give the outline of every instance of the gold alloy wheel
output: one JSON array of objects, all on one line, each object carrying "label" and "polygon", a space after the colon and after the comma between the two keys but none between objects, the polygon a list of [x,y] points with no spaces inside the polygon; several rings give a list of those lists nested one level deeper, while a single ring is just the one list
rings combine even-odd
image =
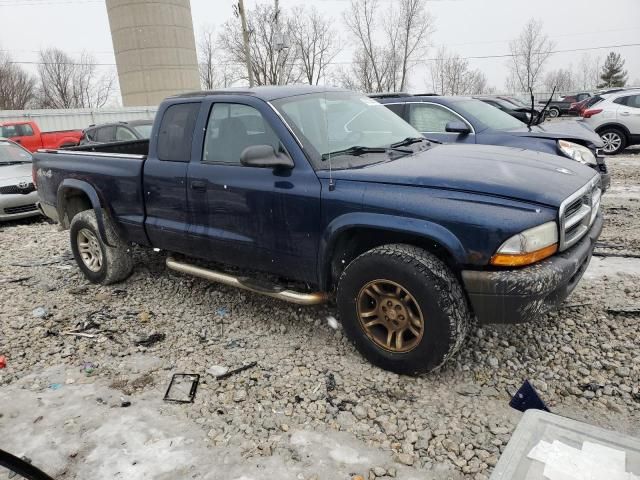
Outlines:
[{"label": "gold alloy wheel", "polygon": [[77,244],[79,252],[83,262],[88,269],[94,272],[99,272],[103,261],[102,251],[96,236],[88,228],[83,228],[77,232]]},{"label": "gold alloy wheel", "polygon": [[390,280],[378,279],[367,283],[360,291],[356,300],[358,318],[367,336],[377,345],[386,350],[396,353],[406,353],[414,349],[420,342],[424,333],[424,319],[417,301],[404,287]]}]

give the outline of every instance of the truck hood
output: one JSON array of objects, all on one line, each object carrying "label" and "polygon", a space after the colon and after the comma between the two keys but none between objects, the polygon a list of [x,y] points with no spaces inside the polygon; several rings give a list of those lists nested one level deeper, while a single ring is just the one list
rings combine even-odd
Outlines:
[{"label": "truck hood", "polygon": [[585,145],[592,144],[597,148],[603,148],[602,138],[589,126],[582,122],[571,120],[570,121],[552,122],[547,122],[543,125],[532,126],[531,128],[524,126],[521,128],[507,131],[510,133],[517,136],[540,138],[574,141]]},{"label": "truck hood", "polygon": [[[583,186],[597,174],[590,168],[563,157],[524,149],[484,145],[449,144],[437,146],[422,152],[390,161],[353,169],[334,170],[332,174],[335,180],[345,180],[383,184],[403,185],[417,187],[427,187],[469,192],[509,198],[558,208],[563,200]],[[328,179],[329,171],[321,171],[318,175]]]},{"label": "truck hood", "polygon": [[0,185],[16,185],[19,180],[27,180],[31,183],[32,167],[32,163],[23,163],[25,164],[6,165],[0,164]]}]

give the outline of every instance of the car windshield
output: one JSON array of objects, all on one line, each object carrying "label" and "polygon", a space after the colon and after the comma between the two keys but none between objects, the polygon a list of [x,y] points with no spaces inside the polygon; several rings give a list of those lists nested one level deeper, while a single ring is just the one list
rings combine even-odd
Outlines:
[{"label": "car windshield", "polygon": [[525,124],[508,114],[495,107],[481,101],[473,99],[457,101],[456,106],[460,112],[474,117],[480,122],[489,128],[497,130],[509,130],[522,128]]},{"label": "car windshield", "polygon": [[141,138],[145,139],[149,139],[151,134],[152,126],[152,124],[139,124],[141,125],[136,125],[131,127],[139,134]]},{"label": "car windshield", "polygon": [[0,165],[6,165],[18,163],[31,163],[32,158],[29,152],[18,146],[14,144],[4,141],[6,142],[0,142]]},{"label": "car windshield", "polygon": [[[311,155],[314,166],[317,170],[334,169],[354,168],[388,160],[389,156],[385,149],[408,138],[421,138],[421,134],[394,113],[371,98],[352,92],[324,92],[279,99],[272,102],[298,136],[304,147]],[[353,152],[340,152],[358,146],[358,157],[354,158]],[[403,146],[404,152],[414,147]],[[366,149],[378,149],[367,153]],[[423,145],[425,141],[416,144]],[[331,162],[325,161],[330,157]]]}]

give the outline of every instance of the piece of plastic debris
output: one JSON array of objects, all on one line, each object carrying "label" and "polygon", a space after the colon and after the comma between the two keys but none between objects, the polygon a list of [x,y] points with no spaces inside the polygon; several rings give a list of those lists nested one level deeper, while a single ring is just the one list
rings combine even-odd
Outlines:
[{"label": "piece of plastic debris", "polygon": [[509,404],[513,408],[519,411],[524,412],[530,409],[535,409],[550,412],[550,411],[533,386],[528,380],[525,380],[523,384],[513,396]]},{"label": "piece of plastic debris", "polygon": [[216,309],[216,315],[223,317],[227,316],[228,312],[229,311],[225,308],[223,307]]},{"label": "piece of plastic debris", "polygon": [[258,364],[254,361],[237,368],[228,371],[223,374],[217,376],[217,379],[222,379],[227,378],[233,375],[254,367]]},{"label": "piece of plastic debris", "polygon": [[43,307],[36,307],[32,312],[33,317],[43,319],[48,317],[49,316],[49,312],[47,308]]},{"label": "piece of plastic debris", "polygon": [[215,377],[219,377],[222,375],[226,374],[229,370],[229,368],[227,367],[222,366],[218,365],[214,365],[207,369],[207,373],[208,373]]},{"label": "piece of plastic debris", "polygon": [[330,327],[335,330],[338,329],[339,324],[336,318],[332,316],[328,316],[327,318],[327,322]]},{"label": "piece of plastic debris", "polygon": [[60,383],[53,383],[49,385],[49,388],[52,390],[56,390],[60,389],[63,385]]},{"label": "piece of plastic debris", "polygon": [[180,403],[192,403],[194,400],[197,388],[199,383],[200,375],[196,374],[190,374],[178,373],[173,375],[171,381],[165,394],[163,400],[166,401]]},{"label": "piece of plastic debris", "polygon": [[142,322],[148,322],[150,318],[150,313],[146,311],[141,311],[138,315],[139,320]]},{"label": "piece of plastic debris", "polygon": [[0,369],[5,368],[7,365],[7,361],[5,356],[4,355],[0,355]]},{"label": "piece of plastic debris", "polygon": [[166,337],[166,335],[162,333],[154,333],[150,335],[135,342],[134,341],[135,345],[149,347],[159,342],[163,341]]},{"label": "piece of plastic debris", "polygon": [[80,370],[81,372],[85,373],[85,375],[89,376],[93,374],[98,366],[98,365],[91,362],[85,362],[82,366]]},{"label": "piece of plastic debris", "polygon": [[131,406],[131,401],[124,397],[122,397],[120,398],[121,402],[120,406],[124,408]]}]

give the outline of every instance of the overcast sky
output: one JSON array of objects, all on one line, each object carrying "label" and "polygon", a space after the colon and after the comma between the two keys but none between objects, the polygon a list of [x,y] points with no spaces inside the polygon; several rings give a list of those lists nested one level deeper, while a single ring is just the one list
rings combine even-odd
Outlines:
[{"label": "overcast sky", "polygon": [[[428,7],[435,18],[435,32],[432,37],[433,46],[427,56],[433,55],[437,47],[443,45],[465,57],[507,54],[509,40],[517,36],[528,19],[532,17],[542,19],[547,33],[555,43],[557,50],[562,50],[634,43],[640,44],[640,0],[609,0],[605,2],[589,0],[433,0],[428,2]],[[101,63],[114,63],[108,20],[104,2],[97,0],[0,0],[0,49],[9,51],[15,60],[33,63],[37,58],[37,50],[54,45],[75,55],[86,49]],[[299,4],[312,3],[325,15],[334,19],[344,47],[335,61],[349,62],[353,48],[342,19],[342,12],[349,6],[349,0],[317,0],[310,2],[299,0],[280,0],[282,8],[287,9]],[[196,35],[207,24],[217,27],[232,17],[233,0],[191,0]],[[469,59],[471,67],[483,70],[490,84],[500,90],[504,89],[507,59]],[[578,64],[583,54],[605,57],[609,50],[601,49],[586,52],[558,53],[552,57],[547,68],[552,69]],[[640,83],[640,46],[614,49],[625,57],[630,82]],[[425,68],[417,68],[410,77],[410,91],[431,90]],[[252,8],[258,3],[267,3],[273,0],[245,0],[246,8]],[[380,0],[383,9],[393,0]]]}]

